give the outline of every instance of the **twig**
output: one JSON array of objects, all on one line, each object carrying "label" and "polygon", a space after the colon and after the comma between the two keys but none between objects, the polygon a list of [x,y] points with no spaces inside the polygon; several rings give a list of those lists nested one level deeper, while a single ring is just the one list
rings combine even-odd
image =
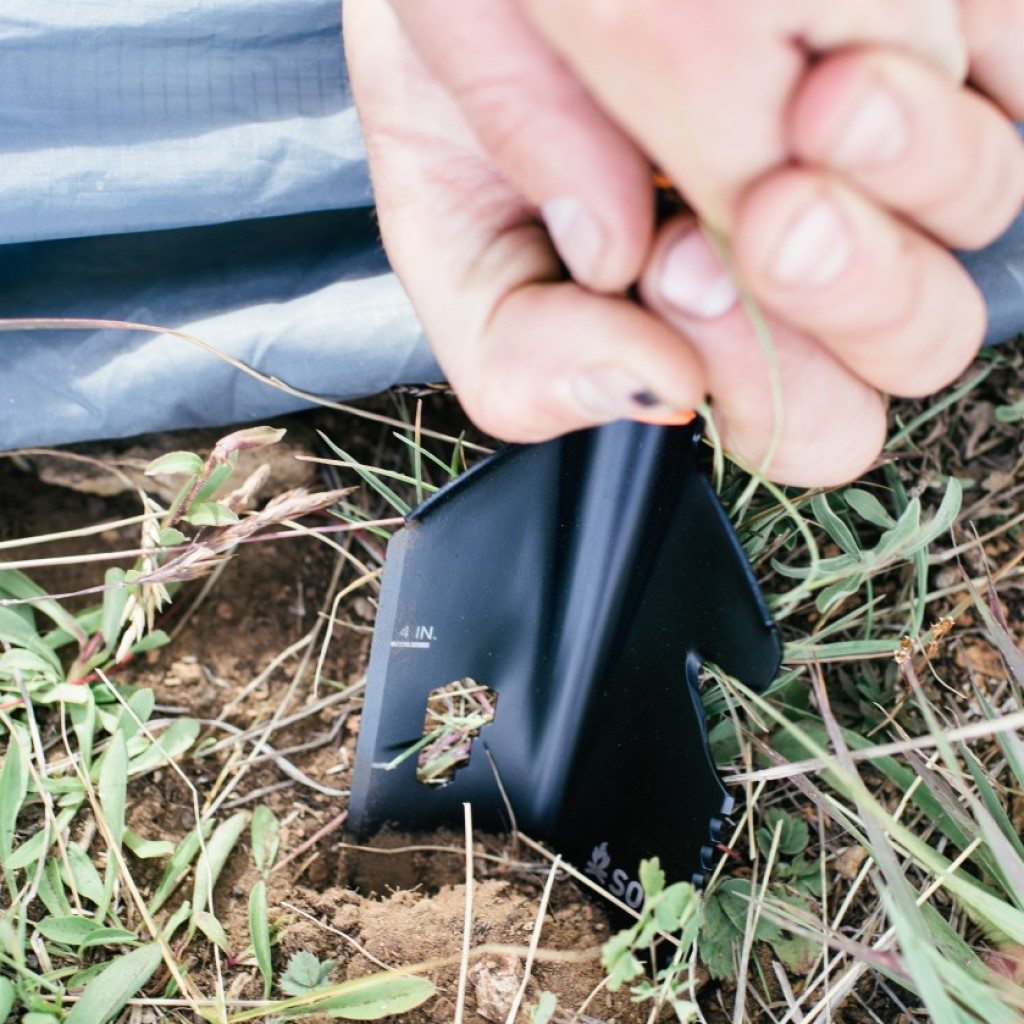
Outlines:
[{"label": "twig", "polygon": [[282,860],[275,864],[271,871],[272,874],[295,860],[324,837],[342,826],[347,818],[348,810],[344,809],[338,814],[304,841]]},{"label": "twig", "polygon": [[463,803],[465,828],[466,862],[464,918],[463,938],[458,985],[458,990],[455,1014],[453,1024],[462,1024],[464,1016],[473,920],[473,886],[474,882],[472,814],[471,803]]},{"label": "twig", "polygon": [[536,951],[538,947],[552,890],[561,862],[561,856],[556,856],[548,875],[542,894],[530,941],[529,952],[525,962],[523,976],[506,1020],[506,1024],[514,1024],[528,985],[532,971]]}]

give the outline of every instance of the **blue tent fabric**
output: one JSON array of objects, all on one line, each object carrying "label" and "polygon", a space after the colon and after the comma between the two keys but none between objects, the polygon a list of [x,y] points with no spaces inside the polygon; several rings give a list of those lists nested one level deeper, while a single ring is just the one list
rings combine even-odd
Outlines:
[{"label": "blue tent fabric", "polygon": [[[402,288],[388,268],[375,227],[364,150],[345,72],[338,0],[7,0],[0,11],[0,105],[0,315],[128,320],[176,328],[303,390],[339,399],[370,394],[396,383],[437,379],[440,375]],[[303,403],[172,337],[116,330],[0,332],[0,449],[126,435],[152,430],[258,419],[294,409]]]},{"label": "blue tent fabric", "polygon": [[[396,383],[434,380],[441,376],[405,294],[388,267],[375,230],[365,155],[343,61],[340,0],[4,0],[0,14],[0,317],[62,317],[129,320],[184,330],[223,352],[308,392],[341,399],[374,393]],[[293,410],[303,403],[170,336],[113,330],[0,332],[0,449],[130,435],[153,430],[254,420]],[[990,340],[1007,337],[1024,327],[1024,219],[982,254],[961,255],[990,302]]]}]

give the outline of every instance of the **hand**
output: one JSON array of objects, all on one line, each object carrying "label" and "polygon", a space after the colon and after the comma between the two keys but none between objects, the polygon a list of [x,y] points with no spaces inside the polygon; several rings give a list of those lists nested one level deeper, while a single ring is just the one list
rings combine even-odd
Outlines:
[{"label": "hand", "polygon": [[[1018,209],[1024,189],[1024,159],[1006,114],[959,84],[965,69],[1015,117],[1024,113],[1024,5],[993,0],[922,0],[901,5],[730,0],[728,4],[615,0],[520,4],[513,0],[395,0],[426,63],[420,63],[392,21],[382,44],[367,45],[387,16],[375,0],[348,0],[346,41],[372,157],[386,243],[469,414],[497,434],[526,440],[644,410],[663,415],[694,404],[708,388],[729,447],[756,464],[779,427],[770,475],[792,483],[837,483],[862,471],[879,449],[885,423],[877,387],[899,394],[923,394],[949,381],[973,355],[985,320],[977,292],[941,244],[979,245],[998,233]],[[718,234],[733,266],[727,274],[714,247],[684,219],[662,227],[652,250],[651,192],[647,152],[655,158]],[[573,276],[604,296],[556,281],[557,267],[532,217],[539,208]],[[659,319],[644,316],[613,294],[642,273],[642,294]],[[745,289],[767,313],[770,359],[756,324],[736,300]],[[776,370],[782,417],[778,424],[771,380]]]}]

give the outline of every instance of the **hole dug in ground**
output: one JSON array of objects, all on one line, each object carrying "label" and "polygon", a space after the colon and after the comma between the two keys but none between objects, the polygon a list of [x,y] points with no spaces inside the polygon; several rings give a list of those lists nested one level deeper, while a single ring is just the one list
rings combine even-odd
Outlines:
[{"label": "hole dug in ground", "polygon": [[473,744],[482,729],[494,719],[498,693],[468,677],[433,689],[428,696],[422,734],[417,760],[416,780],[425,785],[439,787],[451,783],[458,771],[469,763]]}]

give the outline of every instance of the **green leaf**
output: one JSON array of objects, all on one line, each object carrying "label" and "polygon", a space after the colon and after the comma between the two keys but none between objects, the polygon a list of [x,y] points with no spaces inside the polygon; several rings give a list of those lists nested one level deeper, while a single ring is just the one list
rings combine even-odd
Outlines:
[{"label": "green leaf", "polygon": [[268,901],[265,881],[261,878],[255,884],[250,894],[249,905],[249,926],[251,942],[260,972],[264,981],[263,998],[269,999],[272,983],[272,967]]},{"label": "green leaf", "polygon": [[551,992],[546,990],[541,992],[537,1002],[530,1010],[530,1024],[550,1024],[557,1007],[557,997]]},{"label": "green leaf", "polygon": [[266,874],[272,868],[278,854],[280,842],[280,825],[274,813],[265,805],[259,805],[254,809],[251,826],[251,838],[253,858],[257,870],[262,874]]},{"label": "green leaf", "polygon": [[130,589],[124,585],[125,571],[117,566],[107,570],[104,577],[105,589],[103,593],[102,608],[101,631],[106,649],[110,650],[114,648],[122,627],[125,608],[131,595]]},{"label": "green leaf", "polygon": [[92,933],[80,944],[79,951],[106,945],[138,945],[138,939],[135,933],[123,928],[115,927],[102,927],[97,929]]},{"label": "green leaf", "polygon": [[63,830],[71,821],[77,811],[77,807],[62,810],[58,814],[55,821],[55,828],[48,831],[43,827],[14,849],[13,853],[5,860],[5,865],[12,870],[21,869],[33,865],[46,854],[54,839],[54,834]]},{"label": "green leaf", "polygon": [[[185,876],[200,849],[200,834],[193,828],[183,836],[166,866],[164,874],[149,904],[149,913],[154,914],[160,909],[177,886]],[[212,831],[212,822],[207,821],[202,824],[202,838],[207,839]]]},{"label": "green leaf", "polygon": [[177,529],[172,527],[168,527],[161,530],[159,534],[158,542],[161,547],[174,547],[182,545],[187,542],[187,538],[184,533]]},{"label": "green leaf", "polygon": [[247,811],[237,813],[216,827],[200,855],[195,871],[192,902],[193,908],[191,927],[197,925],[197,915],[201,912],[209,909],[212,894],[220,874],[249,821],[250,816]]},{"label": "green leaf", "polygon": [[802,853],[808,846],[810,839],[809,827],[805,821],[777,808],[772,808],[767,811],[764,817],[764,826],[757,831],[757,843],[762,856],[767,857],[771,849],[776,829],[779,829],[778,853],[781,857],[792,858]]},{"label": "green leaf", "polygon": [[73,615],[66,611],[58,601],[47,596],[47,592],[22,572],[12,569],[0,570],[0,590],[9,597],[21,600],[31,600],[33,608],[52,620],[57,626],[71,635],[80,645],[84,645],[89,639]]},{"label": "green leaf", "polygon": [[150,462],[145,471],[145,476],[170,475],[181,475],[196,476],[202,472],[204,465],[203,459],[195,453],[184,451],[171,451]]},{"label": "green leaf", "polygon": [[163,937],[166,941],[170,941],[175,933],[191,916],[191,903],[186,900],[179,907],[166,921],[163,930]]},{"label": "green leaf", "polygon": [[78,893],[100,907],[104,904],[106,897],[104,884],[87,853],[79,844],[72,842],[66,845],[67,861],[70,868],[71,878],[66,875],[67,868],[62,867],[62,874],[66,884],[73,887]]},{"label": "green leaf", "polygon": [[14,1007],[16,995],[16,991],[14,986],[10,980],[4,977],[0,977],[0,1024],[7,1022]]},{"label": "green leaf", "polygon": [[199,723],[191,719],[178,719],[159,735],[155,743],[150,744],[144,752],[131,760],[128,766],[128,775],[134,777],[164,767],[171,761],[183,755],[195,742],[200,730]]},{"label": "green leaf", "polygon": [[195,526],[223,527],[235,524],[239,521],[236,513],[226,506],[215,502],[195,502],[181,519]]},{"label": "green leaf", "polygon": [[124,845],[137,857],[141,859],[154,859],[166,857],[174,852],[173,844],[165,840],[150,840],[131,829],[126,827],[124,834]]},{"label": "green leaf", "polygon": [[125,827],[125,818],[128,776],[127,771],[128,760],[125,736],[119,731],[114,734],[104,754],[100,767],[98,786],[99,803],[114,843],[118,848],[122,845]]},{"label": "green leaf", "polygon": [[383,498],[402,515],[407,515],[411,509],[408,503],[401,498],[370,469],[361,465],[327,437],[323,432],[318,432],[320,436],[328,446],[347,466],[351,467],[366,484]]},{"label": "green leaf", "polygon": [[847,525],[832,509],[825,495],[820,493],[815,495],[811,502],[811,509],[815,519],[845,554],[856,557],[860,555],[861,546],[853,532]]},{"label": "green leaf", "polygon": [[842,492],[842,497],[849,507],[863,520],[882,529],[892,528],[896,521],[884,507],[875,495],[868,491],[858,488],[850,487]]},{"label": "green leaf", "polygon": [[336,963],[333,959],[321,961],[312,953],[305,950],[299,950],[290,957],[286,969],[279,982],[281,990],[290,995],[300,996],[320,988],[325,985]]},{"label": "green leaf", "polygon": [[28,776],[23,749],[19,736],[10,737],[3,767],[0,771],[0,864],[3,868],[12,897],[17,890],[13,875],[13,869],[9,868],[17,819],[21,807],[27,795],[28,785]]},{"label": "green leaf", "polygon": [[374,1020],[405,1013],[421,1005],[437,992],[434,986],[427,978],[396,972],[381,972],[354,979],[291,999],[239,1013],[230,1018],[231,1024],[262,1019],[271,1013],[288,1020],[313,1014],[334,1019],[361,1020]]},{"label": "green leaf", "polygon": [[65,917],[48,917],[38,922],[35,926],[46,939],[67,945],[77,947],[82,943],[93,933],[103,928],[95,919],[78,916],[67,916]]},{"label": "green leaf", "polygon": [[659,859],[655,858],[641,860],[639,870],[639,879],[647,900],[653,900],[664,890],[666,877],[664,871],[661,869]]},{"label": "green leaf", "polygon": [[225,930],[217,918],[207,910],[201,910],[193,915],[192,919],[196,927],[215,945],[225,953],[229,952],[228,941]]},{"label": "green leaf", "polygon": [[154,942],[129,952],[114,960],[90,981],[78,1002],[73,1006],[66,1019],[66,1024],[104,1024],[113,1019],[150,979],[161,962],[161,948]]}]

